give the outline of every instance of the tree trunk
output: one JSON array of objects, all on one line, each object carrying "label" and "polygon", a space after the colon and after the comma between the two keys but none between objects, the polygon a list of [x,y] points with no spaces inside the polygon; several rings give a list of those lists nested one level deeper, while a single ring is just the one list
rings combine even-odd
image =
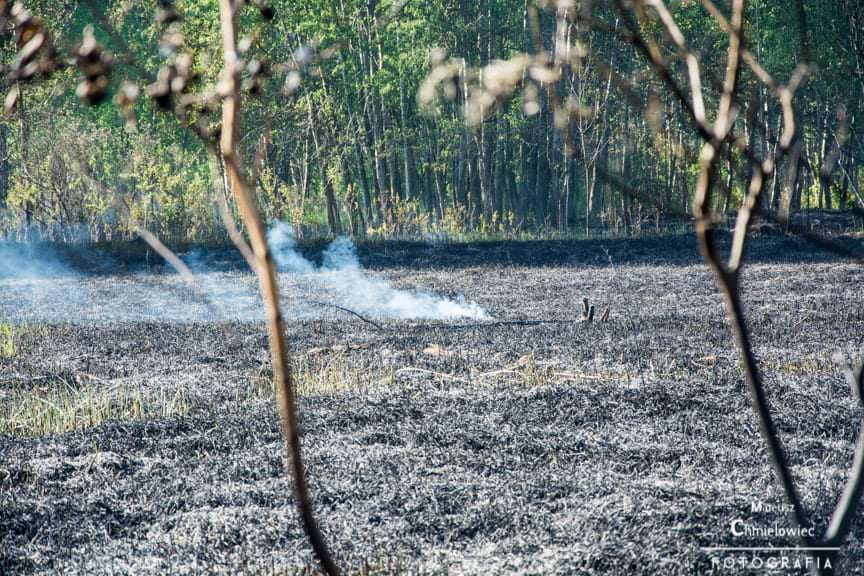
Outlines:
[{"label": "tree trunk", "polygon": [[534,215],[535,225],[538,229],[542,229],[546,222],[548,194],[549,167],[548,148],[549,133],[544,126],[540,128],[543,132],[543,136],[535,148],[536,159],[535,164],[536,175],[534,187]]},{"label": "tree trunk", "polygon": [[9,153],[7,136],[8,136],[5,124],[0,125],[0,210],[6,206],[8,196],[9,188],[10,172]]},{"label": "tree trunk", "polygon": [[593,221],[599,222],[603,210],[605,190],[605,175],[608,170],[608,144],[609,132],[608,123],[604,126],[603,132],[601,135],[600,149],[592,170],[593,176],[591,180],[591,190],[589,200],[589,213]]},{"label": "tree trunk", "polygon": [[400,71],[399,87],[400,95],[400,111],[403,170],[403,182],[404,196],[406,200],[410,200],[415,196],[414,188],[415,176],[413,166],[413,156],[409,142],[407,112],[407,107],[404,89],[404,79]]},{"label": "tree trunk", "polygon": [[342,230],[338,207],[333,188],[332,183],[327,172],[327,165],[323,147],[319,144],[318,132],[319,128],[315,125],[315,117],[312,110],[312,105],[311,98],[307,97],[307,103],[308,117],[311,130],[312,138],[316,154],[316,163],[320,182],[325,196],[328,224],[331,234],[336,235],[342,235]]}]

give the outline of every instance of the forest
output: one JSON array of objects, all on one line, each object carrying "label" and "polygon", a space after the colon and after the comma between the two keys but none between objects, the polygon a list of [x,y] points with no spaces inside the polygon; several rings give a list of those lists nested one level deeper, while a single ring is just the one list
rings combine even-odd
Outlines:
[{"label": "forest", "polygon": [[[637,230],[647,222],[681,223],[691,213],[700,138],[689,128],[682,104],[664,95],[661,83],[626,38],[625,25],[611,8],[598,3],[592,17],[604,26],[574,20],[563,25],[553,9],[539,11],[538,38],[547,52],[580,51],[578,62],[553,79],[522,71],[519,91],[484,110],[477,109],[477,86],[494,87],[496,73],[508,74],[505,60],[533,48],[527,3],[508,0],[397,2],[389,0],[273,1],[243,14],[252,31],[245,47],[259,70],[246,72],[250,92],[241,145],[247,163],[255,162],[255,183],[264,219],[290,221],[300,235],[373,237],[566,235]],[[184,18],[154,18],[164,7],[153,1],[61,2],[34,0],[26,4],[62,48],[70,49],[89,26],[96,39],[116,60],[107,95],[123,105],[86,106],[74,93],[81,74],[75,66],[64,66],[43,83],[6,81],[7,109],[0,122],[0,230],[9,239],[100,241],[132,238],[136,225],[172,241],[217,242],[225,237],[220,208],[227,197],[216,176],[224,169],[188,126],[201,120],[194,110],[181,119],[161,113],[158,99],[137,96],[158,92],[161,66],[187,68],[186,93],[215,85],[219,68],[219,37],[214,0],[179,0],[173,9]],[[864,5],[854,0],[813,0],[802,3],[801,14],[782,3],[754,0],[747,4],[749,50],[773,78],[791,78],[802,61],[808,67],[794,102],[801,129],[783,166],[774,172],[762,204],[765,212],[783,216],[810,209],[862,209],[859,174],[864,145],[861,123],[864,94]],[[671,2],[677,22],[699,57],[708,94],[720,94],[727,37],[699,1]],[[783,127],[781,104],[752,71],[742,72],[742,136],[753,151],[763,156],[776,151]],[[719,212],[736,208],[746,192],[747,162],[740,150],[731,150],[718,167],[723,194],[716,201]],[[565,132],[555,129],[555,112],[544,87],[551,81],[573,114]],[[430,86],[430,70],[444,63],[456,72],[447,91]],[[3,59],[10,62],[17,52],[13,33],[5,36]]]}]

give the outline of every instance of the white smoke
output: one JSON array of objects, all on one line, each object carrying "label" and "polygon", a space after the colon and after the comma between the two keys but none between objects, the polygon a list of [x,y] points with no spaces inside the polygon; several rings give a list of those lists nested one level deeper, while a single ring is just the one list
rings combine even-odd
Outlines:
[{"label": "white smoke", "polygon": [[279,269],[292,272],[301,273],[307,273],[315,271],[315,266],[301,255],[296,249],[296,242],[293,228],[290,224],[279,221],[268,231],[267,238],[268,244],[273,253],[274,259]]},{"label": "white smoke", "polygon": [[254,282],[243,281],[245,276],[224,272],[224,265],[214,261],[207,253],[200,249],[194,249],[181,257],[194,275],[194,286],[206,309],[206,314],[220,320],[247,320],[261,317],[260,299]]},{"label": "white smoke", "polygon": [[351,239],[346,237],[339,237],[333,241],[323,254],[321,270],[330,271],[339,271],[360,270],[361,266],[357,256],[356,247]]},{"label": "white smoke", "polygon": [[357,256],[356,247],[350,238],[340,237],[333,241],[323,254],[321,267],[317,267],[297,251],[292,228],[289,224],[279,222],[268,232],[268,241],[280,270],[305,275],[307,280],[320,286],[331,304],[338,305],[360,313],[381,318],[412,319],[453,319],[462,318],[485,319],[489,315],[475,302],[466,302],[464,298],[449,299],[432,294],[395,288],[386,279],[364,270]]},{"label": "white smoke", "polygon": [[[129,267],[102,254],[81,252],[85,254],[83,269],[67,260],[59,250],[44,246],[0,242],[0,319],[17,322],[42,321],[98,322],[119,321],[199,322],[204,321],[230,321],[251,322],[263,320],[263,313],[257,283],[250,272],[236,269],[231,259],[221,260],[219,254],[194,250],[181,256],[194,274],[195,288],[191,289],[178,274],[169,273],[163,268]],[[380,276],[363,269],[353,242],[347,238],[337,238],[322,254],[320,267],[299,254],[291,225],[278,223],[268,232],[268,240],[281,273],[291,273],[285,278],[283,295],[288,315],[299,318],[319,317],[325,309],[320,304],[340,306],[370,317],[401,319],[485,319],[489,316],[480,306],[461,297],[448,298],[422,291],[399,289]],[[93,262],[99,262],[98,274],[93,267]]]},{"label": "white smoke", "polygon": [[56,278],[66,276],[73,276],[74,272],[60,261],[60,256],[50,249],[42,246],[31,244],[21,244],[0,241],[0,278],[20,278],[33,279]]}]

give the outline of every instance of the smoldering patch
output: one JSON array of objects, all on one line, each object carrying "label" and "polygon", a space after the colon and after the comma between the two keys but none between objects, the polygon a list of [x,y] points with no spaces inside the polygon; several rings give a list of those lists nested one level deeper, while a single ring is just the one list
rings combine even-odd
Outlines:
[{"label": "smoldering patch", "polygon": [[460,296],[448,298],[420,290],[406,290],[395,287],[383,277],[364,269],[358,258],[356,246],[350,238],[340,237],[334,240],[323,253],[321,266],[317,266],[298,252],[291,225],[279,222],[268,232],[268,241],[274,253],[274,258],[281,271],[302,275],[314,291],[320,291],[329,303],[380,319],[417,319],[448,320],[465,318],[482,320],[490,317],[481,306]]},{"label": "smoldering patch", "polygon": [[[167,266],[145,267],[113,262],[109,265],[96,255],[89,255],[88,260],[99,263],[99,273],[78,270],[49,248],[35,245],[0,244],[0,315],[14,322],[128,322],[151,321],[170,323],[221,322],[256,322],[265,319],[256,278],[247,269],[238,267],[239,259],[225,252],[195,249],[180,256],[194,274],[194,285],[190,287],[179,274],[174,274]],[[430,320],[489,319],[489,315],[480,305],[461,296],[442,296],[427,290],[400,288],[383,276],[364,268],[358,257],[356,245],[348,238],[337,238],[321,253],[321,263],[317,264],[301,255],[291,226],[278,221],[267,234],[279,272],[285,316],[304,320],[330,317],[333,310],[347,309],[365,317],[394,320],[426,319]]]}]

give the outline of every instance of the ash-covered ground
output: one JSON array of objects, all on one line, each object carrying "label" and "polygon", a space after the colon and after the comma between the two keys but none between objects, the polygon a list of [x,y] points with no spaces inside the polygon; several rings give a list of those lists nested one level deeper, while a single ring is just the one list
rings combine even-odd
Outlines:
[{"label": "ash-covered ground", "polygon": [[[455,245],[391,244],[361,248],[359,257],[371,282],[433,302],[448,302],[472,311],[461,316],[412,317],[397,306],[382,314],[377,298],[359,302],[369,322],[333,307],[353,303],[352,289],[285,271],[282,280],[301,395],[299,407],[310,485],[322,530],[341,565],[386,574],[673,574],[806,573],[800,552],[771,553],[792,563],[771,571],[766,564],[711,564],[735,555],[702,550],[707,547],[796,546],[796,539],[739,535],[730,526],[790,526],[749,403],[719,296],[690,236],[649,239]],[[18,327],[16,345],[0,358],[0,403],[7,414],[27,395],[52,403],[51,386],[62,386],[72,398],[130,392],[157,408],[160,399],[175,409],[122,417],[66,433],[25,437],[26,427],[0,434],[0,574],[292,574],[315,566],[296,513],[271,391],[266,340],[253,280],[233,255],[195,254],[203,286],[191,292],[175,273],[93,257],[47,274],[0,278],[0,321]],[[839,357],[862,352],[864,310],[860,265],[814,250],[800,240],[772,236],[756,239],[745,277],[746,309],[773,408],[803,498],[821,530],[842,490],[862,413],[844,378]],[[843,573],[859,573],[864,566],[863,525],[859,520],[841,555]],[[579,323],[582,297],[610,316],[608,322]],[[319,250],[304,253],[318,274],[329,275]]]}]

